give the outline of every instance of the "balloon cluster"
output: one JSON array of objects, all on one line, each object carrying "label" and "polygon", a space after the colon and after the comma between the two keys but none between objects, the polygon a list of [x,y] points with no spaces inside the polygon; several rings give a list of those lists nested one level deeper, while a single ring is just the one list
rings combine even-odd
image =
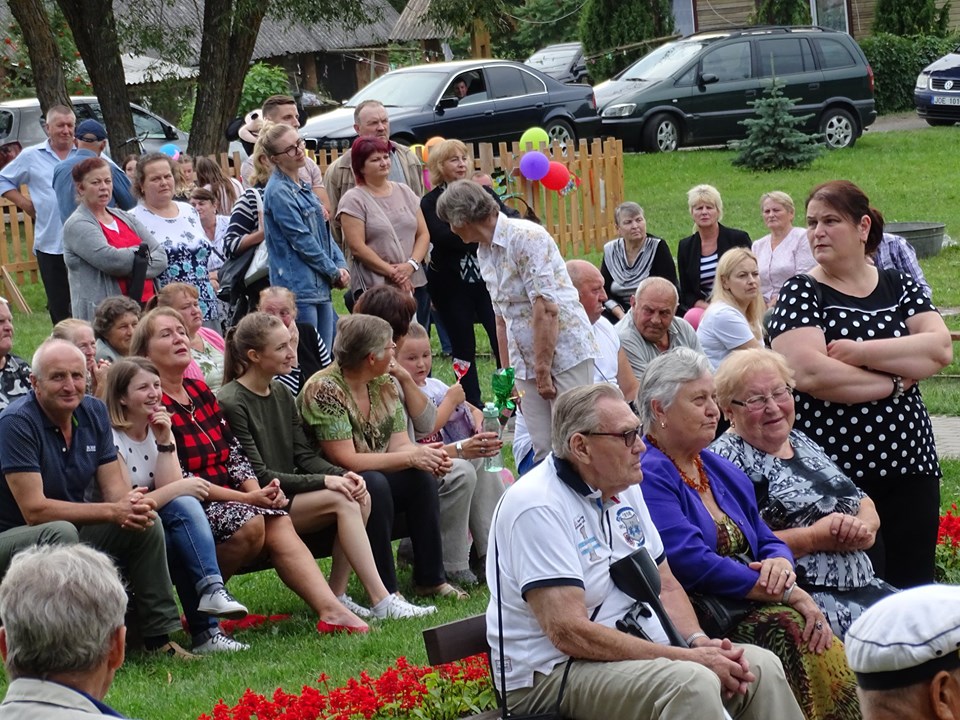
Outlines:
[{"label": "balloon cluster", "polygon": [[580,185],[580,181],[568,169],[563,163],[551,160],[544,152],[532,148],[549,143],[549,137],[545,130],[539,127],[532,127],[524,132],[520,140],[520,145],[524,152],[520,160],[519,169],[522,176],[531,181],[538,181],[546,188],[566,195]]}]

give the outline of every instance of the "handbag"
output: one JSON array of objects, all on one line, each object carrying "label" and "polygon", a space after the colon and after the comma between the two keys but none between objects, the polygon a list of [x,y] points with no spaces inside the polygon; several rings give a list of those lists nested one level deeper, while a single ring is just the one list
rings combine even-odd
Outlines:
[{"label": "handbag", "polygon": [[[265,245],[265,241],[256,246],[250,247],[226,259],[224,263],[218,271],[218,280],[220,287],[218,295],[220,299],[228,302],[234,297],[238,296],[247,283],[246,276],[258,249]],[[258,190],[255,197],[258,213],[258,217],[262,216],[262,197]]]},{"label": "handbag", "polygon": [[[759,602],[741,598],[689,592],[688,596],[703,630],[710,638],[723,638],[751,612],[761,605]],[[751,557],[745,553],[739,553],[728,557],[746,565],[753,561]]]},{"label": "handbag", "polygon": [[269,271],[269,254],[265,239],[257,245],[249,265],[243,277],[244,283],[248,285],[252,284],[266,277]]}]

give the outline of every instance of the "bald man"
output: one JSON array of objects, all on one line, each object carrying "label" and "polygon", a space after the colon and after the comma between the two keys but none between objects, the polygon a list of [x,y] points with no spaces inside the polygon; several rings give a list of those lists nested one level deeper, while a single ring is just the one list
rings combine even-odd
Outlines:
[{"label": "bald man", "polygon": [[579,294],[579,300],[585,311],[600,349],[600,354],[594,361],[594,382],[604,382],[618,385],[628,402],[635,400],[639,384],[613,325],[602,315],[608,300],[604,287],[604,280],[599,270],[592,264],[584,260],[575,259],[567,262],[566,267],[572,282]]},{"label": "bald man", "polygon": [[[86,394],[86,360],[81,351],[69,342],[53,339],[43,342],[32,357],[31,392],[12,402],[0,416],[0,575],[18,551],[33,544],[85,542],[118,559],[133,592],[146,648],[182,657],[189,655],[169,639],[168,633],[180,628],[179,612],[173,598],[161,523],[156,522],[155,502],[136,489],[131,489],[118,460],[106,406],[98,399]],[[103,502],[86,502],[86,493],[95,481],[104,497]]]}]

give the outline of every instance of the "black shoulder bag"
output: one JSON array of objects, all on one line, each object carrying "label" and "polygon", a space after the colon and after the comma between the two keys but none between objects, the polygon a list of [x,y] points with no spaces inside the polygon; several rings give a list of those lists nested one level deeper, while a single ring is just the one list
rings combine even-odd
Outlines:
[{"label": "black shoulder bag", "polygon": [[142,242],[134,253],[131,278],[127,286],[127,297],[131,298],[142,305],[142,300],[145,283],[150,251],[147,243]]}]

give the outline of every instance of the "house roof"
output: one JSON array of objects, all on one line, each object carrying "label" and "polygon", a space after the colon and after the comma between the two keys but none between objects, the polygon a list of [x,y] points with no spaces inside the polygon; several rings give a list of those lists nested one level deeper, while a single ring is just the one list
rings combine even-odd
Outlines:
[{"label": "house roof", "polygon": [[454,32],[449,28],[439,26],[426,16],[429,9],[431,0],[409,0],[389,35],[389,39],[397,42],[414,41],[437,39],[444,40],[452,36]]}]

